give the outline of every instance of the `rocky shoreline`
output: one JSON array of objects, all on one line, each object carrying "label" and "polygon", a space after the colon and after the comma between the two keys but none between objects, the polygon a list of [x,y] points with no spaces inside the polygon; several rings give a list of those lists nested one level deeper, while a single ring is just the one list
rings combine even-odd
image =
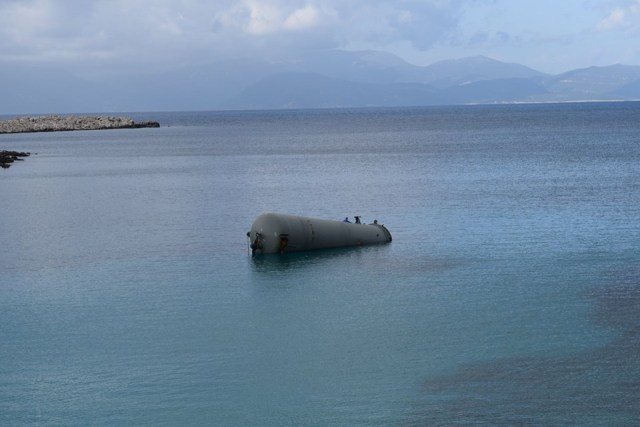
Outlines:
[{"label": "rocky shoreline", "polygon": [[4,150],[0,150],[0,168],[9,168],[14,161],[23,161],[22,157],[28,157],[31,153],[26,152],[8,151]]},{"label": "rocky shoreline", "polygon": [[0,134],[13,133],[45,132],[87,130],[119,129],[142,128],[156,128],[161,126],[157,121],[136,122],[132,119],[127,117],[101,116],[66,116],[52,115],[50,116],[23,117],[7,120],[0,120]]}]

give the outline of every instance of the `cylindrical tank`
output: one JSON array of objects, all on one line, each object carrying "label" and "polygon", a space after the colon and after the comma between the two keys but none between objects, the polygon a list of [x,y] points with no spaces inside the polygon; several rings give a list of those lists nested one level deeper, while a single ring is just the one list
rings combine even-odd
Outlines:
[{"label": "cylindrical tank", "polygon": [[265,213],[257,217],[247,235],[250,239],[250,243],[253,254],[281,253],[319,249],[387,243],[392,240],[391,234],[384,225],[378,224],[377,220],[370,224],[361,224],[357,218],[358,223],[352,223],[344,221],[328,220],[277,213]]}]

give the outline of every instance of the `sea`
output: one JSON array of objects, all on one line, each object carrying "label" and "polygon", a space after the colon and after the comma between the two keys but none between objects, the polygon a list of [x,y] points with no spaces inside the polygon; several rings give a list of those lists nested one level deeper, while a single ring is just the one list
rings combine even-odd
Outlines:
[{"label": "sea", "polygon": [[[0,172],[0,426],[640,426],[640,102],[593,103],[300,110],[126,113],[136,120],[158,120],[161,128],[0,135],[0,149],[32,152],[31,156]],[[358,215],[367,223],[377,220],[389,229],[394,239],[390,244],[276,255],[251,256],[247,234],[255,218],[266,211],[340,220]]]}]

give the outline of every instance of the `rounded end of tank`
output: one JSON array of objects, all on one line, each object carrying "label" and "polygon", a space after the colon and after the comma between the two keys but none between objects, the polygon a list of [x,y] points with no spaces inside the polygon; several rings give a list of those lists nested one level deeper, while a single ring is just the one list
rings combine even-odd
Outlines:
[{"label": "rounded end of tank", "polygon": [[281,236],[286,233],[283,228],[283,224],[279,214],[269,212],[259,215],[254,221],[248,234],[250,241],[250,246],[252,254],[267,253],[274,253],[283,252],[286,246],[282,247],[287,240]]}]

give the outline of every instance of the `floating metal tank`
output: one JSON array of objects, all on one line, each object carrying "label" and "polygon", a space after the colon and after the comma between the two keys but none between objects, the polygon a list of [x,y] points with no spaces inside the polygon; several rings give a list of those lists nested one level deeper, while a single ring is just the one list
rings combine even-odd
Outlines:
[{"label": "floating metal tank", "polygon": [[276,213],[265,213],[257,217],[247,235],[250,240],[250,246],[253,254],[283,253],[288,252],[377,244],[391,242],[392,238],[387,228],[376,220],[371,224],[360,223],[360,218],[356,216],[354,222],[321,219]]}]

